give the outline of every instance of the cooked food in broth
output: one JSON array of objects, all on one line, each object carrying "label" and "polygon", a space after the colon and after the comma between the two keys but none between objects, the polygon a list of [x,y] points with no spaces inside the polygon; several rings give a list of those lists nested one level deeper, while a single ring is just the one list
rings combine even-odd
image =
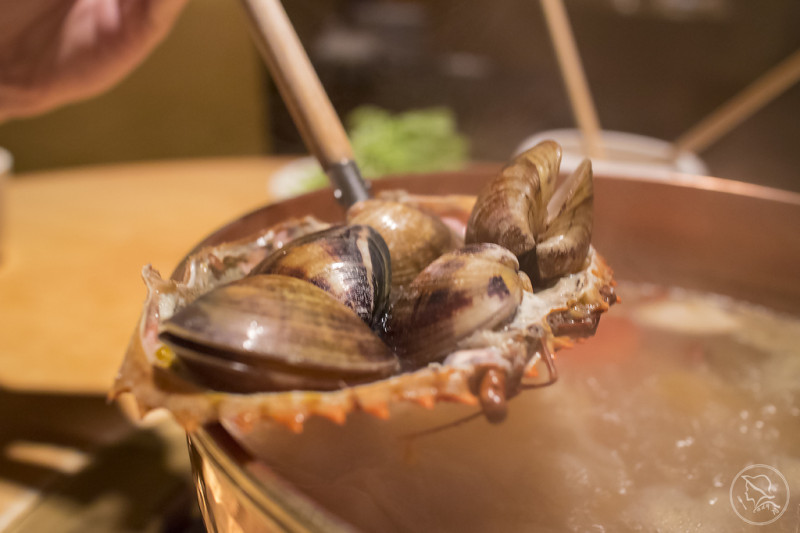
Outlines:
[{"label": "cooked food in broth", "polygon": [[[285,220],[244,238],[198,249],[169,280],[147,266],[143,272],[149,294],[113,392],[131,391],[143,411],[164,407],[188,430],[218,422],[244,447],[322,507],[364,531],[743,531],[752,528],[740,515],[775,514],[767,530],[794,531],[800,509],[778,499],[779,479],[764,487],[756,476],[743,477],[748,493],[734,492],[737,474],[750,464],[764,464],[783,474],[787,491],[800,492],[800,320],[717,297],[629,284],[620,291],[627,300],[597,328],[600,318],[617,300],[612,271],[591,243],[593,198],[591,165],[587,162],[559,182],[560,147],[546,141],[510,162],[477,196],[414,196],[397,190],[354,206],[336,226],[308,217]],[[573,348],[558,355],[557,378],[552,354],[565,346]],[[598,330],[596,339],[572,347]],[[754,499],[757,488],[766,499]]]},{"label": "cooked food in broth", "polygon": [[[277,426],[259,436],[250,446],[269,467],[328,510],[364,531],[401,532],[434,531],[482,532],[549,531],[591,531],[732,532],[756,530],[734,513],[733,502],[745,517],[765,521],[774,517],[768,508],[752,514],[752,502],[730,489],[735,477],[746,465],[765,464],[778,469],[790,486],[791,498],[783,516],[758,531],[795,532],[799,522],[797,496],[800,492],[800,320],[721,297],[624,283],[618,290],[625,302],[605,318],[594,339],[558,355],[559,381],[552,386],[518,395],[504,424],[490,427],[484,418],[430,432],[464,416],[464,406],[438,407],[428,420],[399,417],[389,426],[368,416],[353,415],[345,428],[320,419],[309,422],[301,435]],[[773,488],[778,491],[781,478],[773,477]]]}]

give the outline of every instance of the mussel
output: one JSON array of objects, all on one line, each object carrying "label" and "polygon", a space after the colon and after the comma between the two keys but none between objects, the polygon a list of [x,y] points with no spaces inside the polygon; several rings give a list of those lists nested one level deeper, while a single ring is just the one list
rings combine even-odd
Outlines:
[{"label": "mussel", "polygon": [[279,275],[254,275],[217,288],[202,296],[175,314],[163,324],[160,340],[172,349],[181,364],[196,381],[215,390],[241,392],[289,390],[331,390],[384,378],[394,373],[398,367],[396,356],[358,316],[328,293],[310,283],[292,277]]},{"label": "mussel", "polygon": [[444,253],[461,245],[460,240],[449,227],[436,216],[408,204],[386,200],[372,199],[357,203],[348,210],[347,217],[348,224],[363,224],[374,228],[385,240],[391,256],[391,284],[393,292],[406,286],[429,264]]},{"label": "mussel", "polygon": [[591,164],[587,158],[557,189],[556,184],[561,158],[561,147],[553,141],[544,141],[515,158],[499,175],[488,183],[478,197],[467,226],[466,243],[492,242],[507,248],[517,256],[522,271],[529,275],[535,285],[541,286],[556,278],[581,270],[586,260],[591,239],[592,223],[593,189]]},{"label": "mussel", "polygon": [[389,341],[401,358],[413,367],[420,367],[432,362],[439,362],[457,348],[460,341],[480,330],[491,330],[509,321],[514,315],[522,299],[524,283],[517,274],[518,264],[514,255],[500,246],[486,243],[467,246],[440,256],[419,274],[394,304],[387,324],[387,334]]},{"label": "mussel", "polygon": [[267,274],[277,274],[289,276],[307,281],[326,291],[355,312],[368,324],[380,319],[388,303],[391,277],[391,262],[388,248],[382,237],[371,227],[363,225],[337,226],[295,239],[273,253],[251,270],[250,275]]}]

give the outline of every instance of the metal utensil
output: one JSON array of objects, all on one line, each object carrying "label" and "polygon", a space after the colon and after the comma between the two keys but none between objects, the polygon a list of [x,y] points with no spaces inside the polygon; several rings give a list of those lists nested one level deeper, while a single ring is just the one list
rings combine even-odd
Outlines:
[{"label": "metal utensil", "polygon": [[344,129],[284,9],[279,0],[242,0],[251,21],[255,41],[303,138],[306,145],[318,160],[334,187],[334,196],[345,208],[369,197],[368,188],[362,177],[354,160],[352,149]]}]

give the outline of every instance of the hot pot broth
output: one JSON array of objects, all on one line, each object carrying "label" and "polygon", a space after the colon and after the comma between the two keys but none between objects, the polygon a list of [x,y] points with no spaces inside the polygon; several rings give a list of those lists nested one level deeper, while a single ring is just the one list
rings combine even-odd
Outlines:
[{"label": "hot pot broth", "polygon": [[[793,494],[800,494],[800,320],[720,297],[625,283],[618,290],[625,302],[605,317],[594,339],[558,355],[559,381],[549,388],[526,392],[511,401],[509,417],[502,425],[491,426],[482,418],[432,433],[416,433],[470,414],[468,407],[440,405],[428,418],[395,413],[389,423],[353,412],[343,428],[323,419],[310,420],[300,435],[278,426],[243,440],[253,452],[277,473],[327,509],[365,531],[741,531],[753,529],[733,513],[729,498],[730,483],[743,467],[759,462],[773,466],[786,476]],[[796,531],[799,510],[794,496],[785,514],[763,531]]]},{"label": "hot pot broth", "polygon": [[[625,303],[606,316],[595,340],[559,355],[560,382],[550,389],[528,392],[512,400],[509,420],[491,428],[483,419],[430,434],[418,434],[475,413],[475,407],[439,402],[432,411],[420,408],[413,395],[427,393],[427,374],[385,413],[358,396],[359,409],[347,409],[346,425],[338,426],[318,414],[345,423],[319,399],[334,396],[294,392],[250,396],[176,388],[164,368],[173,361],[157,350],[144,359],[142,346],[155,348],[156,319],[163,307],[148,305],[126,361],[127,378],[116,385],[115,392],[143,387],[137,398],[144,409],[167,405],[191,432],[200,424],[217,420],[242,444],[318,503],[367,531],[485,531],[621,529],[731,531],[745,527],[722,497],[740,467],[756,462],[772,463],[791,480],[799,478],[792,446],[796,444],[797,324],[731,303],[622,287]],[[625,278],[715,290],[797,312],[797,247],[792,247],[800,199],[703,179],[701,188],[611,179],[598,180],[596,240]],[[172,279],[242,263],[235,257],[236,240],[309,212],[334,222],[342,217],[327,191],[256,210],[214,233],[194,250],[217,245],[231,261],[180,264]],[[476,175],[440,175],[433,179],[389,179],[375,188],[408,189],[420,194],[475,193],[486,176]],[[283,493],[282,484],[216,488],[204,463],[197,489],[210,488],[214,502],[232,501],[231,513],[242,514],[240,499]],[[798,509],[792,509],[768,529],[788,530]],[[160,280],[151,287],[173,298],[174,281]],[[229,474],[247,467],[240,463],[224,467]],[[297,436],[285,427],[305,430]],[[200,458],[211,448],[197,448]]]}]

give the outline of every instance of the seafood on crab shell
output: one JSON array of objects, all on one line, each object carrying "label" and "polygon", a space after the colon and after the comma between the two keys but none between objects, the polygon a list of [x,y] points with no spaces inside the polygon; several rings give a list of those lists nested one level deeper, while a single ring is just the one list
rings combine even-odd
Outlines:
[{"label": "seafood on crab shell", "polygon": [[[266,351],[257,355],[231,349],[195,335],[219,322],[190,320],[177,327],[183,315],[204,306],[230,305],[249,311],[250,305],[220,294],[229,283],[273,286],[276,282],[246,281],[255,266],[293,241],[314,242],[314,234],[329,231],[329,225],[309,217],[282,222],[253,236],[195,252],[177,269],[178,279],[164,279],[149,266],[142,271],[149,295],[111,395],[132,392],[141,411],[165,407],[188,429],[216,421],[244,433],[263,422],[279,422],[298,432],[310,417],[323,417],[342,424],[351,412],[362,411],[384,419],[410,403],[431,407],[442,401],[481,407],[489,420],[498,421],[505,417],[506,401],[527,387],[543,385],[556,379],[551,353],[570,344],[573,339],[592,334],[600,315],[616,301],[612,271],[598,253],[589,245],[577,271],[554,278],[533,290],[529,278],[521,271],[515,254],[493,244],[475,244],[448,252],[431,262],[398,296],[376,332],[400,359],[398,365],[384,352],[362,373],[349,371],[346,353],[339,357],[340,366],[304,356],[305,346],[295,346],[296,354],[278,350],[270,339]],[[424,197],[397,192],[386,195],[386,199],[420,209],[442,219],[450,228],[465,229],[476,199],[464,196]],[[212,374],[220,369],[267,376],[274,369],[281,371],[280,383],[236,389],[235,385],[210,386],[208,381],[191,377],[198,372]],[[425,342],[437,334],[424,332],[413,311],[433,302],[444,307],[437,317],[451,334],[442,342]],[[289,329],[294,319],[332,330],[318,332],[323,339],[346,338],[350,328],[297,314],[269,312],[269,320],[286,321]],[[239,349],[261,326],[252,315],[244,314],[237,320],[253,322],[233,344]],[[346,306],[320,290],[313,298],[331,299],[330,309]],[[285,273],[253,275],[250,279],[273,276],[285,278]],[[473,305],[490,311],[476,312],[463,306]],[[478,266],[466,265],[466,256]]]}]

